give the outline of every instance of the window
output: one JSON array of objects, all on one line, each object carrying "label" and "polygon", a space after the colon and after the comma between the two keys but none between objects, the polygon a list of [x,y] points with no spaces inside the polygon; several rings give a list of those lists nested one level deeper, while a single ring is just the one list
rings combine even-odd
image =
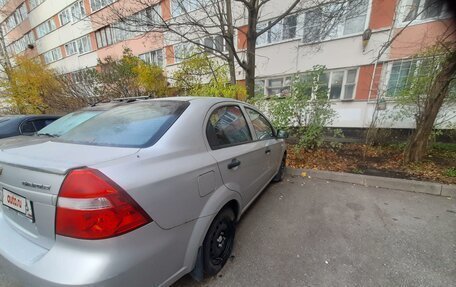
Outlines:
[{"label": "window", "polygon": [[90,37],[91,36],[87,35],[70,42],[66,44],[65,45],[65,49],[68,56],[78,53],[78,54],[82,54],[92,51],[91,46]]},{"label": "window", "polygon": [[[299,14],[295,14],[286,17],[281,21],[275,25],[270,29],[258,37],[256,45],[259,46],[268,44],[275,43],[286,40],[298,38],[299,37],[298,28],[298,20]],[[260,31],[268,26],[273,20],[269,21],[263,22],[258,23],[257,30]]]},{"label": "window", "polygon": [[284,78],[279,78],[271,79],[267,80],[268,85],[266,89],[266,91],[268,96],[282,96],[287,95],[289,94],[291,90],[291,86],[292,78],[290,77],[286,77]]},{"label": "window", "polygon": [[92,12],[94,12],[103,8],[111,4],[117,0],[90,0],[91,8]]},{"label": "window", "polygon": [[259,95],[261,96],[265,94],[264,87],[265,89],[265,80],[255,80],[255,95]]},{"label": "window", "polygon": [[41,130],[40,130],[39,134],[50,134],[56,136],[60,136],[65,133],[77,126],[102,112],[101,110],[85,110],[81,111],[77,111],[66,115],[58,119],[50,125],[45,127]]},{"label": "window", "polygon": [[140,58],[144,61],[149,64],[152,64],[158,66],[163,66],[163,52],[160,48],[159,50],[151,51],[147,53],[139,55],[139,59]]},{"label": "window", "polygon": [[60,47],[55,48],[43,54],[45,64],[49,64],[56,61],[61,59],[62,57],[62,55]]},{"label": "window", "polygon": [[59,13],[59,18],[62,26],[68,24],[66,23],[74,22],[78,21],[83,18],[86,14],[83,2],[82,0],[76,2],[62,11],[63,12]]},{"label": "window", "polygon": [[33,9],[45,1],[46,0],[29,0],[30,5],[30,9]]},{"label": "window", "polygon": [[214,53],[214,49],[215,50],[219,52],[224,52],[226,51],[226,47],[224,38],[223,37],[219,35],[220,36],[211,37],[207,37],[203,39],[203,41],[205,52],[210,53]]},{"label": "window", "polygon": [[56,25],[53,18],[51,18],[38,26],[37,28],[37,32],[38,38],[40,38],[53,31],[56,29]]},{"label": "window", "polygon": [[73,143],[106,146],[129,147],[138,148],[152,145],[162,137],[187,107],[189,103],[182,101],[174,101],[159,100],[155,101],[133,103],[129,105],[115,107],[94,117],[91,118],[59,137],[59,140]]},{"label": "window", "polygon": [[26,50],[29,44],[33,44],[35,42],[34,35],[32,32],[30,32],[26,34],[18,40],[12,43],[8,48],[9,53],[14,54],[18,54]]},{"label": "window", "polygon": [[403,89],[407,87],[407,83],[409,76],[414,74],[417,66],[417,60],[406,60],[402,61],[392,62],[387,88],[387,96],[393,97],[398,95]]},{"label": "window", "polygon": [[66,44],[65,43],[65,47],[66,55],[69,56],[70,56],[77,53],[78,52],[77,47],[76,41],[71,41],[73,42],[70,42]]},{"label": "window", "polygon": [[206,4],[204,0],[172,0],[171,2],[172,16],[175,17],[198,9],[203,7]]},{"label": "window", "polygon": [[91,46],[90,39],[89,35],[86,35],[74,41],[77,43],[78,52],[79,54],[83,54],[91,51]]},{"label": "window", "polygon": [[351,3],[354,1],[348,1],[348,11],[344,21],[343,27],[343,35],[348,35],[363,32],[365,25],[367,13],[368,5],[368,1],[355,2],[355,4]]},{"label": "window", "polygon": [[241,110],[238,106],[225,106],[216,109],[211,115],[206,129],[206,133],[209,144],[212,149],[216,149],[238,144],[240,144],[251,141],[252,139],[250,132],[243,114]]},{"label": "window", "polygon": [[268,120],[261,115],[261,114],[254,110],[249,108],[246,108],[247,113],[250,120],[253,126],[257,139],[262,140],[274,138],[274,131],[271,125]]},{"label": "window", "polygon": [[101,48],[113,44],[112,30],[110,26],[103,28],[95,32],[97,44],[98,48]]},{"label": "window", "polygon": [[196,50],[196,45],[195,45],[192,43],[184,42],[186,43],[181,43],[174,46],[174,49],[175,63],[178,63],[186,59],[194,54]]},{"label": "window", "polygon": [[[304,28],[303,39],[303,43],[313,43],[328,39],[332,39],[348,35],[360,33],[364,31],[367,17],[368,4],[368,0],[351,0],[341,4],[331,4],[317,8],[308,10],[303,13]],[[338,15],[342,9],[346,10],[342,15]]]},{"label": "window", "polygon": [[306,11],[305,14],[303,42],[306,43],[316,42],[322,39],[321,31],[323,24],[323,13],[320,7],[319,8],[308,11]]},{"label": "window", "polygon": [[402,9],[403,18],[403,22],[407,22],[417,20],[423,20],[442,17],[446,15],[446,9],[444,1],[436,0],[405,0]]},{"label": "window", "polygon": [[[308,92],[309,99],[317,96],[316,91],[325,91],[322,93],[317,94],[326,96],[326,92],[328,98],[332,100],[352,100],[354,97],[356,89],[357,76],[358,70],[357,68],[351,68],[353,69],[328,71],[319,75],[317,79],[311,79],[311,73],[306,73],[299,75],[300,81],[309,83],[309,88],[304,92]],[[269,96],[286,96],[290,94],[292,89],[291,87],[293,79],[290,75],[286,77],[257,80],[255,82],[256,87],[255,94],[262,94],[264,90],[263,86],[266,82],[266,94]]]},{"label": "window", "polygon": [[70,9],[66,9],[59,13],[59,19],[62,26],[67,24],[67,23],[71,22],[71,13]]},{"label": "window", "polygon": [[9,17],[6,18],[5,22],[5,32],[7,33],[24,21],[28,14],[27,11],[25,4],[21,4]]},{"label": "window", "polygon": [[351,70],[337,71],[331,71],[329,74],[329,98],[333,100],[349,100],[353,99],[355,90],[356,83],[357,69],[349,69]]}]

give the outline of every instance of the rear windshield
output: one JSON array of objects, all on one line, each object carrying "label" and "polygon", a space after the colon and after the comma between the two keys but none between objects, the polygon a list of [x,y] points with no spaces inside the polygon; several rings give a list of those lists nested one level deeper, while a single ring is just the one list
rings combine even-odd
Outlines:
[{"label": "rear windshield", "polygon": [[95,110],[90,111],[79,111],[68,114],[46,126],[38,132],[38,135],[42,134],[46,134],[54,136],[60,136],[64,134],[72,129],[77,126],[97,115],[103,111]]},{"label": "rear windshield", "polygon": [[66,133],[62,135],[59,139],[65,142],[84,144],[107,146],[128,147],[143,147],[152,145],[168,130],[189,104],[188,102],[174,101],[150,101],[148,102],[140,102],[116,107],[88,120]]}]

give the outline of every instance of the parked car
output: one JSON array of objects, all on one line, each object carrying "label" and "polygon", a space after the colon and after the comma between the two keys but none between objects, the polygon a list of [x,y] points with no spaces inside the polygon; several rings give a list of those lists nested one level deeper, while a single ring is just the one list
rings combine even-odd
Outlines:
[{"label": "parked car", "polygon": [[13,115],[11,116],[4,116],[0,117],[0,139],[10,137],[21,135],[34,135],[38,131],[42,129],[53,122],[59,118],[58,116],[38,115]]},{"label": "parked car", "polygon": [[0,183],[3,203],[0,209],[0,253],[8,262],[9,275],[22,280],[26,286],[168,286],[190,271],[196,278],[215,275],[221,270],[230,256],[234,242],[236,223],[262,190],[272,181],[280,181],[283,177],[286,155],[285,132],[275,130],[265,116],[248,104],[230,99],[179,97],[132,102],[118,105],[82,123],[61,136],[39,144],[0,151]]},{"label": "parked car", "polygon": [[18,148],[18,147],[47,141],[49,137],[58,137],[72,129],[78,125],[103,112],[119,104],[127,102],[131,102],[142,99],[140,98],[121,98],[105,103],[99,103],[68,114],[62,117],[57,119],[35,133],[26,136],[22,135],[9,137],[8,138],[0,139],[0,149]]}]

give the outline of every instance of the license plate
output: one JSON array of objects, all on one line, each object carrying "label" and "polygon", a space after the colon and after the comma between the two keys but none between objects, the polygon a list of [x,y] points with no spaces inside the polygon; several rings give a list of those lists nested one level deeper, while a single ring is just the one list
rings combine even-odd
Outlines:
[{"label": "license plate", "polygon": [[2,199],[3,205],[4,205],[14,210],[15,210],[29,218],[33,220],[33,213],[32,202],[29,200],[23,197],[9,191],[5,189],[3,189],[2,194],[3,194]]}]

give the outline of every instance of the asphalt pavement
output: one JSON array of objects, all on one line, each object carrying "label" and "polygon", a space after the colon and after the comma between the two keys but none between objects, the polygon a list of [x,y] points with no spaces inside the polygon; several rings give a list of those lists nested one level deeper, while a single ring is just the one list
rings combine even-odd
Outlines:
[{"label": "asphalt pavement", "polygon": [[[281,183],[271,185],[257,200],[239,222],[233,257],[217,277],[197,283],[187,276],[178,281],[173,287],[234,286],[454,286],[456,281],[456,199],[431,195],[366,187],[351,184],[297,177],[289,177]],[[0,259],[0,287],[15,287],[19,286],[5,279]]]}]

